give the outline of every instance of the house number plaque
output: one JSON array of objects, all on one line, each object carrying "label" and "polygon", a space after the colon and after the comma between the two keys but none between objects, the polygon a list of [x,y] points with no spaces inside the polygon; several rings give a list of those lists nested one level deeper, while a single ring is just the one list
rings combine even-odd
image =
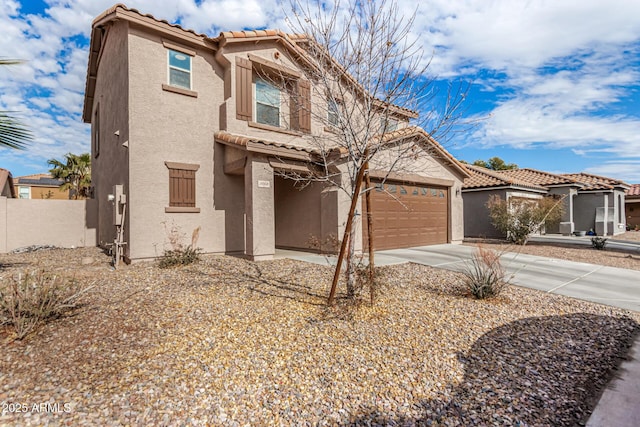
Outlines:
[{"label": "house number plaque", "polygon": [[270,188],[270,181],[266,180],[258,180],[258,187],[261,188]]}]

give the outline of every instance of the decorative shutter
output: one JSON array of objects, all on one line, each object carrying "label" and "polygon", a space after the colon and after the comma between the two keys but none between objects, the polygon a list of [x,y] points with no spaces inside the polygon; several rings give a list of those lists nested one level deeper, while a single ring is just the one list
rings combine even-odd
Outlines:
[{"label": "decorative shutter", "polygon": [[181,176],[180,175],[181,170],[175,169],[169,169],[170,186],[169,187],[169,196],[170,200],[169,202],[169,206],[182,206],[182,201],[180,189]]},{"label": "decorative shutter", "polygon": [[290,92],[290,96],[289,105],[290,109],[289,113],[290,129],[293,130],[300,130],[300,119],[299,121],[300,107],[301,99],[300,99],[298,87],[297,83],[291,84]]},{"label": "decorative shutter", "polygon": [[243,120],[248,121],[252,120],[252,64],[250,60],[237,57],[236,60],[236,116],[238,120]]},{"label": "decorative shutter", "polygon": [[185,188],[183,199],[184,206],[192,207],[196,207],[195,200],[195,171],[191,170],[183,170],[183,176],[184,190]]},{"label": "decorative shutter", "polygon": [[303,80],[298,80],[298,98],[300,105],[298,111],[299,129],[304,132],[311,132],[311,86],[309,81]]},{"label": "decorative shutter", "polygon": [[169,206],[182,207],[195,207],[195,170],[169,169],[170,186],[169,187]]}]

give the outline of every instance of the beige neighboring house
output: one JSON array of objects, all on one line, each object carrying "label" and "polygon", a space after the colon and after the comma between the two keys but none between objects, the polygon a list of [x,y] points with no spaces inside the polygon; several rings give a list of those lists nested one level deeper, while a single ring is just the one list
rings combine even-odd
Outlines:
[{"label": "beige neighboring house", "polygon": [[640,230],[640,184],[632,184],[625,194],[625,212],[627,227],[636,230]]},{"label": "beige neighboring house", "polygon": [[[314,143],[333,132],[309,110],[322,107],[314,83],[306,79],[302,66],[306,54],[301,44],[307,40],[272,30],[224,32],[215,37],[199,34],[119,4],[98,15],[92,26],[83,118],[92,128],[92,180],[98,207],[98,242],[104,246],[115,240],[117,222],[124,231],[125,255],[131,260],[158,257],[168,246],[170,229],[179,230],[188,244],[193,230],[200,228],[197,246],[210,253],[237,253],[256,260],[272,258],[277,248],[313,249],[312,241],[324,241],[342,235],[349,207],[348,195],[329,184],[315,183],[301,189],[283,175],[309,171],[318,154]],[[397,107],[394,111],[394,130],[384,135],[385,142],[415,144],[415,162],[387,177],[383,167],[372,171],[375,185],[373,210],[376,227],[376,249],[462,241],[463,237],[463,206],[460,192],[467,170],[421,129],[408,125],[414,113]],[[265,93],[275,90],[258,77],[258,72],[284,74],[299,95],[299,104],[287,109],[281,104],[265,102]],[[355,247],[363,248],[363,236],[359,227]],[[279,92],[280,99],[294,99],[284,92]],[[346,180],[346,166],[337,168]]]},{"label": "beige neighboring house", "polygon": [[16,198],[15,188],[14,187],[12,175],[7,169],[0,168],[0,197]]},{"label": "beige neighboring house", "polygon": [[592,230],[599,235],[615,235],[625,232],[625,192],[630,186],[619,180],[585,173],[567,174],[556,174],[527,168],[496,171],[473,165],[465,165],[472,175],[465,180],[462,192],[465,205],[464,220],[466,237],[501,238],[505,235],[497,230],[491,223],[486,203],[493,194],[505,200],[516,199],[539,199],[545,197],[561,198],[564,205],[564,213],[559,224],[552,226],[547,226],[544,232],[551,234],[557,233],[569,235],[577,231],[587,231]]},{"label": "beige neighboring house", "polygon": [[60,187],[64,182],[61,180],[54,178],[48,173],[27,175],[14,178],[14,186],[18,198],[23,199],[61,199],[65,200],[69,199],[69,190],[61,190]]}]

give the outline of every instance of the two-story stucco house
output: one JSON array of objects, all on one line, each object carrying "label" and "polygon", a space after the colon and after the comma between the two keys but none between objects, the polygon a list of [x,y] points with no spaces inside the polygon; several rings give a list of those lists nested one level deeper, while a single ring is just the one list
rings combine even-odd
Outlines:
[{"label": "two-story stucco house", "polygon": [[[93,21],[83,117],[92,126],[92,176],[99,217],[98,241],[105,246],[114,240],[117,222],[123,226],[127,257],[134,260],[160,256],[168,241],[167,228],[176,227],[188,236],[200,226],[198,246],[209,253],[238,253],[254,259],[268,259],[274,255],[276,247],[310,249],[312,242],[342,235],[349,206],[349,197],[328,183],[317,182],[300,189],[285,173],[304,171],[316,154],[313,142],[332,132],[310,111],[323,102],[316,98],[315,82],[306,77],[300,62],[305,54],[297,38],[274,30],[224,32],[214,38],[190,31],[118,4],[101,14]],[[462,241],[463,235],[462,182],[469,172],[421,129],[408,125],[415,113],[397,107],[392,116],[394,129],[385,134],[385,140],[413,142],[421,153],[412,167],[390,175],[385,170],[371,170],[371,178],[377,178],[373,209],[376,227],[376,249]],[[285,75],[297,95],[295,107],[286,107],[281,100],[290,96],[260,77],[269,72]],[[363,237],[359,231],[356,246],[361,249]]]}]

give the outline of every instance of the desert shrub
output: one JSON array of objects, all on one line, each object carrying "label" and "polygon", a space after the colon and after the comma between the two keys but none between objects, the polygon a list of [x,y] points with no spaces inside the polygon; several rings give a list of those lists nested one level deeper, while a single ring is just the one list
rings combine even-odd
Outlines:
[{"label": "desert shrub", "polygon": [[557,224],[560,220],[564,211],[564,205],[561,203],[562,199],[557,200],[551,197],[545,197],[541,199],[515,199],[505,200],[494,194],[489,200],[486,205],[489,210],[489,214],[492,223],[497,229],[506,234],[508,240],[519,245],[524,245],[527,241],[530,235],[537,232],[546,224]]},{"label": "desert shrub", "polygon": [[466,268],[462,271],[466,287],[476,299],[483,299],[497,296],[507,286],[508,282],[505,278],[505,270],[501,263],[499,253],[479,246],[474,252],[471,260],[467,262]]},{"label": "desert shrub", "polygon": [[607,242],[608,239],[600,237],[592,237],[591,240],[592,247],[597,250],[605,250]]},{"label": "desert shrub", "polygon": [[79,303],[80,296],[91,287],[83,287],[78,281],[60,276],[47,273],[42,270],[37,271],[24,271],[0,283],[0,324],[8,324],[14,329],[17,339],[22,339],[41,325],[60,316],[64,313],[77,307]]},{"label": "desert shrub", "polygon": [[167,231],[168,238],[170,249],[165,249],[163,255],[159,260],[159,268],[167,268],[176,266],[192,264],[200,260],[201,249],[196,247],[196,245],[201,227],[197,227],[192,233],[191,244],[186,246],[182,243],[184,236],[180,231],[179,227],[174,224]]},{"label": "desert shrub", "polygon": [[182,265],[188,265],[199,261],[201,250],[198,248],[194,248],[190,245],[186,247],[177,249],[165,250],[164,255],[159,259],[159,268],[167,268]]}]

